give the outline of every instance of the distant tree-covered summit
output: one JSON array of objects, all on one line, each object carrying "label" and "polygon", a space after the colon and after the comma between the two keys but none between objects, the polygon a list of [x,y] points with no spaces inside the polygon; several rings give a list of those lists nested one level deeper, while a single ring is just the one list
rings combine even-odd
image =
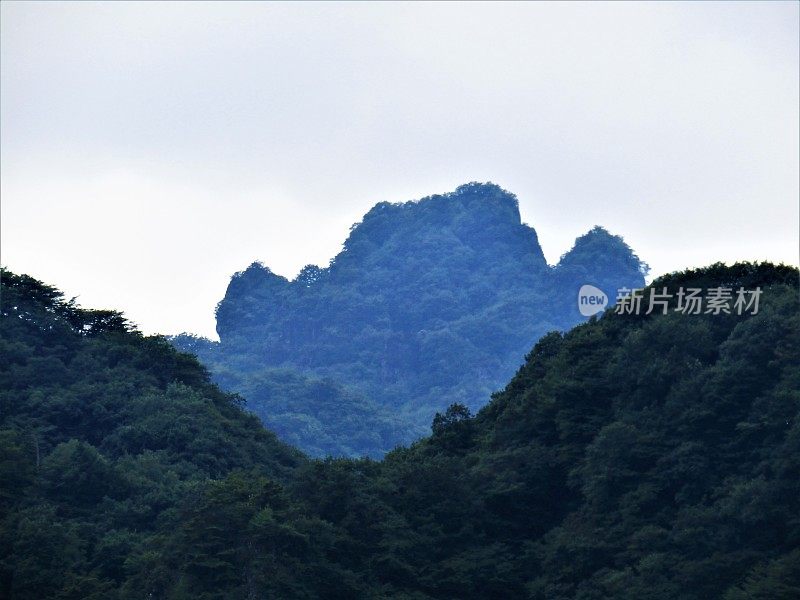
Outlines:
[{"label": "distant tree-covered summit", "polygon": [[[325,378],[351,389],[380,412],[394,415],[404,423],[399,429],[393,424],[384,431],[403,431],[396,439],[382,436],[380,444],[352,446],[350,436],[364,437],[354,430],[325,432],[340,439],[341,452],[380,455],[397,443],[410,441],[425,431],[434,413],[457,401],[474,410],[486,403],[490,394],[513,374],[528,349],[547,331],[567,329],[581,320],[575,301],[578,288],[585,283],[596,285],[613,297],[617,287],[642,287],[647,267],[621,239],[598,227],[581,237],[556,267],[548,266],[534,229],[522,222],[516,196],[493,183],[468,183],[451,192],[402,203],[379,202],[351,229],[340,253],[325,268],[308,264],[293,281],[276,274],[259,262],[234,275],[216,313],[220,343],[198,346],[189,338],[175,338],[178,347],[197,351],[219,382],[241,392],[253,392],[246,379],[268,369],[294,369],[306,377]],[[283,431],[266,412],[268,404],[253,396],[250,403],[261,408],[260,415],[278,431]],[[302,403],[294,402],[298,417],[303,415]]]}]

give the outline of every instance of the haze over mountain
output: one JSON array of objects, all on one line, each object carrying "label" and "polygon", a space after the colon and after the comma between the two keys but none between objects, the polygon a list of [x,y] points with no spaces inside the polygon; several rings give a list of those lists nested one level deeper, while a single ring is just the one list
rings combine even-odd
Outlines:
[{"label": "haze over mountain", "polygon": [[[620,238],[597,226],[581,237],[554,267],[547,264],[534,229],[521,222],[516,196],[494,184],[468,183],[449,193],[403,203],[378,203],[352,228],[342,250],[325,268],[308,264],[292,282],[257,262],[233,276],[216,314],[219,344],[184,335],[173,338],[175,346],[197,354],[223,388],[241,393],[255,412],[284,439],[315,455],[380,456],[397,444],[409,442],[425,432],[434,413],[457,401],[475,411],[515,372],[529,348],[546,332],[566,329],[585,319],[578,313],[577,294],[582,284],[592,284],[605,291],[613,303],[618,288],[642,288],[647,267]],[[292,380],[288,391],[281,391],[281,381]]]}]

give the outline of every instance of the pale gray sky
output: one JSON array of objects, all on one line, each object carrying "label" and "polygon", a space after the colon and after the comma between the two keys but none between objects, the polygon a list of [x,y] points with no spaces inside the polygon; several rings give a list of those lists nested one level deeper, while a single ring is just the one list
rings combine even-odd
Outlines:
[{"label": "pale gray sky", "polygon": [[523,219],[537,229],[548,260],[555,263],[576,237],[598,223],[625,237],[656,274],[720,260],[757,259],[798,263],[798,3],[517,3],[507,4],[277,3],[14,3],[2,1],[2,264],[59,286],[86,306],[122,309],[147,332],[214,334],[213,310],[233,273],[257,259],[290,278],[306,263],[325,265],[338,251],[350,225],[378,201],[401,201],[450,190],[469,180],[493,181],[518,195]]}]

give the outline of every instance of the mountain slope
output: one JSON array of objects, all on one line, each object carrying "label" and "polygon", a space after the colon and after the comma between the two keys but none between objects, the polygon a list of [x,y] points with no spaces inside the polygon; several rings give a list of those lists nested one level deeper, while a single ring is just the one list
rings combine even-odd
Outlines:
[{"label": "mountain slope", "polygon": [[160,535],[174,524],[179,503],[205,482],[244,469],[284,482],[306,458],[263,429],[257,418],[241,409],[236,398],[219,390],[193,356],[178,353],[162,338],[141,336],[115,311],[86,311],[65,300],[60,292],[25,275],[19,276],[4,270],[1,275],[0,360],[0,598],[111,598],[127,572],[126,559],[143,568]]},{"label": "mountain slope", "polygon": [[[371,475],[371,465],[351,463],[336,480],[316,469],[299,491],[325,518],[343,526],[368,547],[362,557],[388,597],[451,598],[621,598],[625,599],[794,598],[800,593],[800,311],[797,269],[740,263],[730,268],[721,265],[660,278],[653,288],[763,287],[764,295],[757,315],[617,315],[610,312],[564,334],[551,333],[538,343],[515,378],[472,420],[456,407],[435,420],[433,437],[389,454],[372,477],[376,485],[365,489],[358,478]],[[351,514],[371,516],[353,521]]]},{"label": "mountain slope", "polygon": [[368,459],[306,460],[282,445],[213,385],[194,360],[131,330],[117,312],[80,310],[60,299],[58,292],[32,279],[3,272],[0,342],[0,597],[28,599],[229,598],[556,599],[788,599],[800,596],[800,309],[797,268],[744,263],[672,274],[655,281],[651,289],[738,287],[763,289],[758,314],[605,314],[567,332],[549,334],[538,342],[514,377],[474,418],[456,404],[434,418],[432,435],[377,462]]},{"label": "mountain slope", "polygon": [[[645,266],[622,240],[599,227],[581,237],[555,268],[547,265],[534,230],[521,222],[516,197],[495,185],[471,183],[450,193],[399,204],[379,203],[352,229],[341,253],[324,269],[309,265],[291,282],[257,263],[234,275],[216,313],[220,344],[205,344],[197,354],[220,383],[229,374],[237,381],[231,388],[258,405],[263,399],[249,395],[248,379],[273,368],[290,369],[315,378],[329,378],[373,404],[375,413],[388,412],[403,420],[389,446],[366,443],[354,446],[329,427],[324,433],[339,444],[332,454],[380,456],[396,443],[407,443],[422,434],[434,413],[457,401],[475,410],[484,404],[489,395],[511,377],[532,344],[550,329],[565,329],[583,320],[575,303],[578,288],[585,283],[597,284],[613,299],[618,287],[642,287]],[[184,351],[199,351],[195,341],[178,336],[173,342]],[[285,422],[278,429],[291,430],[293,426]]]}]

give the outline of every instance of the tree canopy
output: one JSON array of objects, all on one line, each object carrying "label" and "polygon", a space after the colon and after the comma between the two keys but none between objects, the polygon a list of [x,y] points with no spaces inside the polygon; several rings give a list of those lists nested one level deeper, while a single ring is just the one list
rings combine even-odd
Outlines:
[{"label": "tree canopy", "polygon": [[797,268],[740,262],[677,273],[655,280],[653,288],[740,286],[764,290],[758,314],[616,314],[612,309],[566,332],[553,332],[540,339],[509,383],[472,417],[468,406],[455,404],[434,419],[431,435],[376,462],[369,459],[310,460],[282,444],[242,407],[240,398],[220,391],[193,357],[177,352],[161,338],[141,336],[116,312],[98,321],[48,285],[3,271],[0,334],[0,596],[19,599],[114,598],[368,598],[695,599],[794,598],[800,596],[800,310]]}]

